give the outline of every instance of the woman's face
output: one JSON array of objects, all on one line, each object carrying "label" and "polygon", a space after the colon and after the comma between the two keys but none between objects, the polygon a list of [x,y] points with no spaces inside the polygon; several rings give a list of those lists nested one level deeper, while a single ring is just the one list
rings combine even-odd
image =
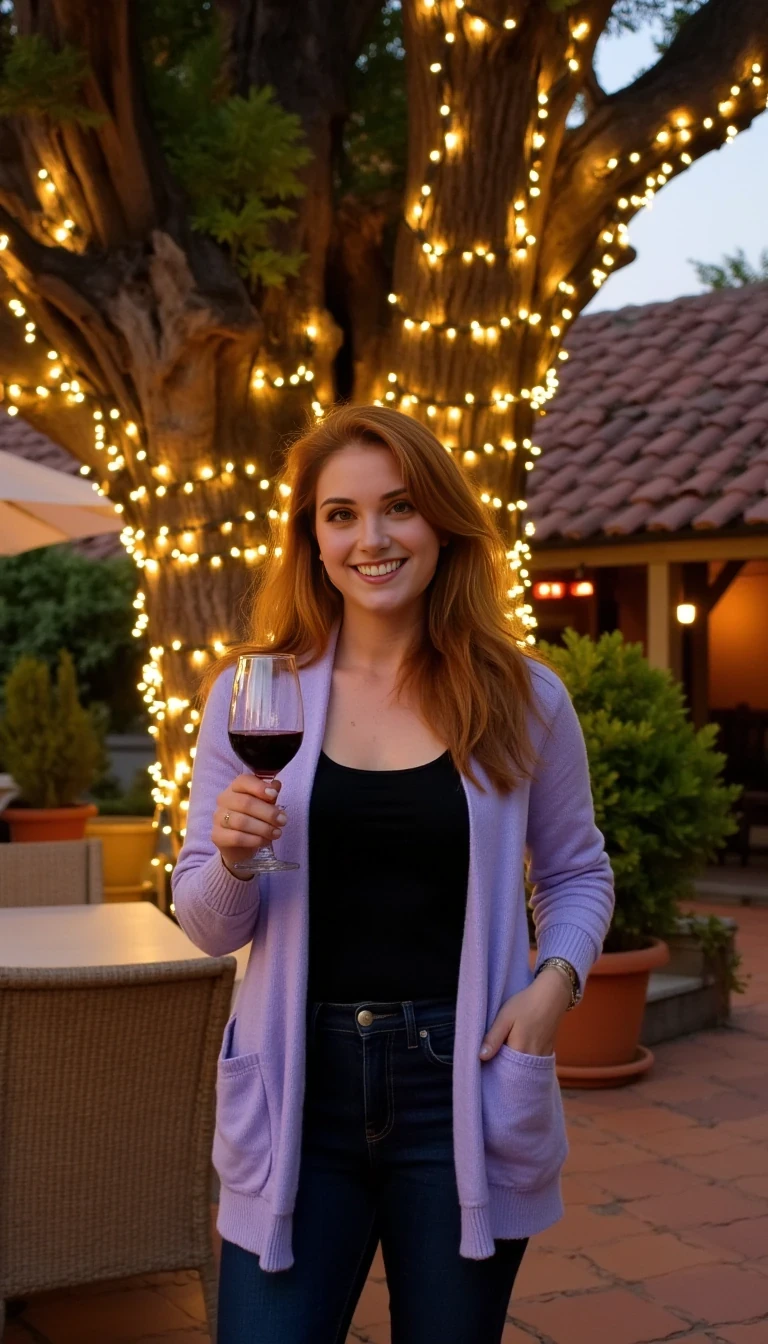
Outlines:
[{"label": "woman's face", "polygon": [[395,456],[385,447],[353,443],[331,455],[320,473],[317,485],[315,515],[317,540],[328,578],[346,600],[375,613],[398,613],[419,602],[435,572],[442,539],[416,510],[405,487]]}]

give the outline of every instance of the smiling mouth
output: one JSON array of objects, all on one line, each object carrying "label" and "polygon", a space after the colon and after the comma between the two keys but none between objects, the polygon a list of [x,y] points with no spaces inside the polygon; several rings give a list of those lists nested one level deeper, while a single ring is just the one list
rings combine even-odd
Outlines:
[{"label": "smiling mouth", "polygon": [[365,577],[382,577],[398,571],[406,563],[406,559],[398,559],[375,564],[364,564],[351,566]]}]

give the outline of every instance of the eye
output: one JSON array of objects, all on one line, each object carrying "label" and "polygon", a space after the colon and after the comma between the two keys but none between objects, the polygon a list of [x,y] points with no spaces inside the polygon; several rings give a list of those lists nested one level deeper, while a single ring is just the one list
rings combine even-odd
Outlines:
[{"label": "eye", "polygon": [[[350,510],[345,508],[334,509],[328,516],[326,521],[331,522],[338,520],[343,522],[348,520],[348,518],[352,516]],[[343,517],[340,515],[346,515]]]},{"label": "eye", "polygon": [[392,510],[404,510],[405,512],[414,511],[411,503],[406,499],[396,501],[392,506]]}]

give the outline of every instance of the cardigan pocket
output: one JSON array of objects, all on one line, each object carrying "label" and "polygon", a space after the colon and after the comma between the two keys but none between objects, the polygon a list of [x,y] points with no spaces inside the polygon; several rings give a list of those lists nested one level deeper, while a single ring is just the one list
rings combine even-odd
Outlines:
[{"label": "cardigan pocket", "polygon": [[272,1136],[266,1092],[258,1053],[231,1055],[235,1021],[233,1017],[225,1029],[223,1042],[217,1065],[216,1102],[216,1122],[212,1154],[213,1164],[223,1185],[236,1192],[251,1195],[258,1194],[266,1185],[272,1165]]},{"label": "cardigan pocket", "polygon": [[483,1086],[483,1124],[488,1178],[493,1183],[512,1187],[523,1192],[535,1191],[550,1183],[558,1174],[568,1153],[563,1106],[556,1074],[554,1055],[538,1056],[523,1054],[504,1044],[488,1063],[481,1063]]}]

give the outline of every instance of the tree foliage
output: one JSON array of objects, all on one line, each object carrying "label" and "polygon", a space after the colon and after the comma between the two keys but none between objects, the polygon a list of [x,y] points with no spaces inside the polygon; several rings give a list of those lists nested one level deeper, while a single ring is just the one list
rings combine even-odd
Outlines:
[{"label": "tree foliage", "polygon": [[244,98],[231,92],[222,27],[211,7],[189,5],[182,11],[180,32],[174,25],[168,5],[163,15],[169,26],[161,31],[153,5],[142,5],[145,22],[145,64],[150,102],[169,162],[190,201],[193,226],[226,246],[240,275],[253,283],[281,286],[287,277],[297,275],[306,256],[301,252],[281,250],[272,243],[273,225],[289,221],[295,212],[285,202],[303,196],[305,189],[296,172],[310,159],[298,116],[281,109],[270,86],[250,89]]},{"label": "tree foliage", "polygon": [[336,173],[336,187],[340,194],[349,193],[361,199],[386,190],[401,193],[405,182],[408,118],[402,7],[397,0],[386,0],[377,16],[375,24],[355,64],[349,90],[349,113],[344,132],[342,151]]},{"label": "tree foliage", "polygon": [[752,265],[742,248],[737,248],[733,254],[724,254],[721,263],[710,263],[689,259],[690,263],[694,268],[698,281],[711,290],[718,290],[739,287],[768,280],[768,248],[762,250],[758,258],[757,265]]},{"label": "tree foliage", "polygon": [[143,653],[141,642],[131,637],[137,581],[136,569],[126,556],[96,562],[67,547],[54,546],[0,559],[0,682],[23,655],[31,656],[51,667],[55,665],[61,648],[68,649],[74,661],[80,691],[86,702],[101,702],[109,706],[111,730],[127,730],[140,717],[141,702],[135,687]]},{"label": "tree foliage", "polygon": [[70,44],[64,44],[57,51],[43,35],[35,34],[28,36],[18,35],[9,44],[4,57],[0,87],[0,116],[45,116],[55,123],[75,122],[83,126],[100,125],[106,119],[103,114],[87,107],[83,101],[82,90],[89,73],[89,64],[86,54]]}]

